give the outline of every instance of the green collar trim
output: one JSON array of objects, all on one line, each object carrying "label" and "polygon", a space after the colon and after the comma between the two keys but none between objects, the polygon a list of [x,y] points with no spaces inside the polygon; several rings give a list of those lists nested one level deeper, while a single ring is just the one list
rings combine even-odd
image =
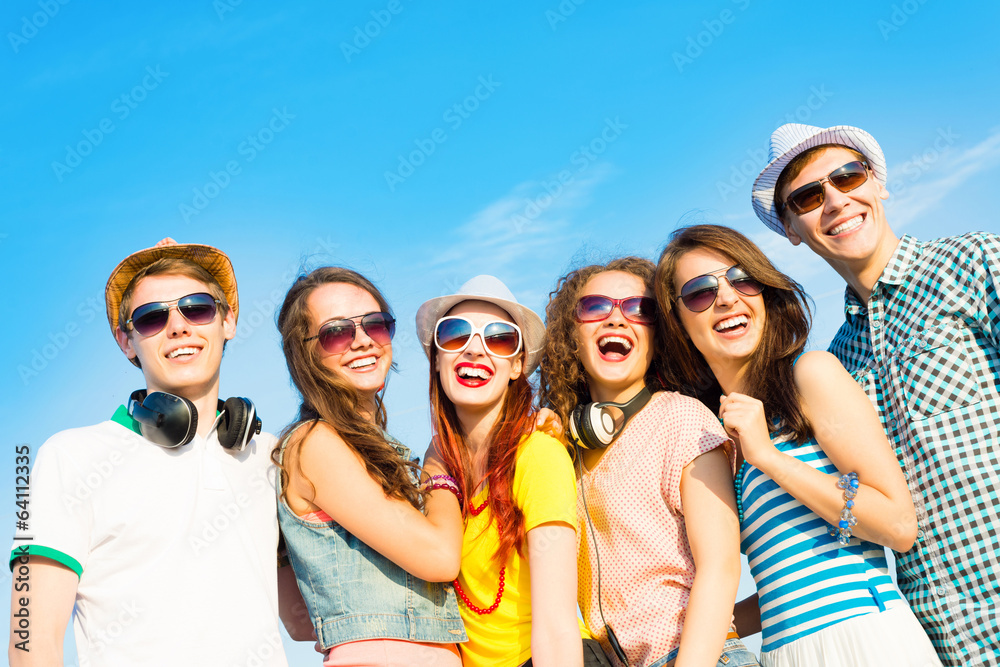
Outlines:
[{"label": "green collar trim", "polygon": [[111,421],[117,423],[141,436],[142,434],[139,422],[130,416],[125,405],[120,405],[111,418]]}]

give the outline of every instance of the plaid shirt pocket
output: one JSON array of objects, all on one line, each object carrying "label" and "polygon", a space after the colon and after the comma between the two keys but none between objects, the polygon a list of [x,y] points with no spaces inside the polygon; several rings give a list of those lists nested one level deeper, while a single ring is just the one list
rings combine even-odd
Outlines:
[{"label": "plaid shirt pocket", "polygon": [[979,381],[974,373],[968,360],[971,356],[967,350],[972,337],[972,333],[955,321],[922,331],[910,339],[900,350],[900,370],[904,394],[914,417],[929,417],[977,403],[982,400]]}]

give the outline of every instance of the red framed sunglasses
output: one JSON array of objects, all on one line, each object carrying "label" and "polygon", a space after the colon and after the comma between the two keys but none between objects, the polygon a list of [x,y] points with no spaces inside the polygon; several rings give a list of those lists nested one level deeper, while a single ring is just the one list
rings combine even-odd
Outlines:
[{"label": "red framed sunglasses", "polygon": [[578,322],[583,323],[602,321],[608,318],[616,306],[628,321],[638,324],[652,325],[656,320],[658,310],[655,299],[649,297],[639,296],[616,299],[602,295],[587,295],[580,298],[575,308],[575,318]]}]

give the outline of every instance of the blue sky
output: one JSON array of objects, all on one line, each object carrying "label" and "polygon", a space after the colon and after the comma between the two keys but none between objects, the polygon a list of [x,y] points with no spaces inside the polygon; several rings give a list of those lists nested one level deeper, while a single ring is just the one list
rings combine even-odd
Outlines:
[{"label": "blue sky", "polygon": [[[876,136],[887,155],[891,196],[886,211],[896,231],[928,238],[975,230],[1000,231],[986,194],[1000,173],[1000,49],[994,36],[1000,8],[994,4],[921,0],[845,4],[717,0],[701,3],[583,1],[445,4],[400,0],[279,5],[248,0],[184,1],[163,5],[67,0],[15,0],[0,7],[3,133],[0,137],[0,274],[5,285],[1,414],[10,431],[0,487],[9,504],[0,516],[13,525],[14,444],[28,443],[34,451],[56,430],[104,420],[143,380],[113,344],[103,311],[103,284],[119,259],[166,236],[219,246],[232,257],[240,286],[241,325],[223,364],[222,394],[252,397],[269,431],[281,430],[297,409],[272,324],[274,308],[301,269],[335,263],[358,269],[382,286],[400,322],[393,352],[400,369],[387,390],[391,430],[419,452],[427,443],[426,363],[413,331],[417,306],[480,273],[494,273],[539,312],[559,277],[575,266],[628,253],[655,258],[671,230],[690,221],[720,222],[748,233],[815,298],[814,347],[825,347],[840,321],[843,283],[825,263],[767,230],[750,210],[749,185],[765,162],[768,134],[782,122],[860,126]],[[294,665],[319,658],[306,645],[291,650]]]}]

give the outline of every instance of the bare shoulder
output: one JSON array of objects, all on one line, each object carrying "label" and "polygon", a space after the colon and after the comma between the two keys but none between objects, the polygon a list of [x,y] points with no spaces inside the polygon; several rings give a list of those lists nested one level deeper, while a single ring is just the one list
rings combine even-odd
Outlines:
[{"label": "bare shoulder", "polygon": [[839,360],[832,354],[825,351],[816,350],[803,353],[794,364],[794,377],[797,387],[802,391],[816,385],[820,386],[833,380],[846,378],[851,379],[848,373]]},{"label": "bare shoulder", "polygon": [[310,424],[305,424],[290,436],[286,450],[303,458],[314,457],[330,450],[349,449],[347,443],[335,429],[325,422],[321,421],[316,421]]},{"label": "bare shoulder", "polygon": [[863,395],[863,392],[838,359],[831,353],[824,351],[811,351],[803,354],[796,363],[794,369],[794,379],[804,407],[808,413],[810,406],[822,406],[827,409],[837,406],[830,401],[843,400],[850,396]]}]

